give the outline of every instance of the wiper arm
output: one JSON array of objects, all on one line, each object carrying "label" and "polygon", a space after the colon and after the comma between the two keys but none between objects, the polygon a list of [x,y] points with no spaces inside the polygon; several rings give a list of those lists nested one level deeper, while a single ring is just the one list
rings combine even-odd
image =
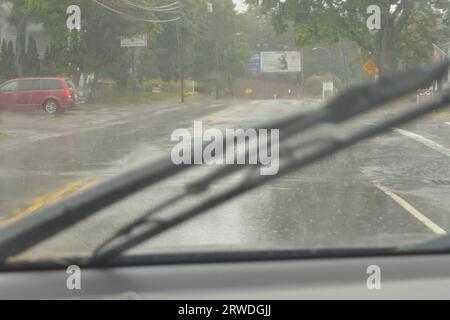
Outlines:
[{"label": "wiper arm", "polygon": [[294,117],[296,121],[289,119],[269,124],[262,128],[280,128],[280,145],[286,156],[277,176],[269,176],[255,175],[255,166],[242,182],[230,189],[208,198],[199,204],[180,212],[169,219],[155,219],[154,215],[191,194],[204,192],[213,183],[238,171],[249,169],[249,167],[233,165],[224,167],[217,170],[196,182],[187,185],[184,193],[168,200],[158,207],[151,210],[135,221],[120,230],[98,248],[90,262],[94,264],[102,264],[115,258],[125,251],[166,231],[202,213],[281,176],[302,168],[368,138],[375,136],[403,123],[413,120],[431,111],[446,107],[450,102],[450,93],[445,94],[437,100],[371,127],[346,136],[337,137],[331,137],[309,154],[298,157],[294,154],[299,151],[298,146],[283,146],[283,142],[288,138],[320,123],[329,122],[339,123],[348,120],[418,88],[424,87],[435,79],[441,78],[448,68],[448,63],[426,71],[422,70],[411,71],[382,80],[378,83],[354,88],[333,100],[327,107],[308,116],[302,115]]},{"label": "wiper arm", "polygon": [[[94,188],[58,204],[43,209],[0,231],[0,264],[10,257],[22,252],[102,210],[152,185],[196,166],[182,165],[175,165],[168,157],[160,161],[149,163],[141,167],[103,182]],[[339,123],[352,118],[421,87],[429,86],[432,82],[443,77],[447,72],[449,65],[446,63],[426,70],[420,69],[404,72],[395,76],[383,78],[377,83],[356,87],[345,92],[327,104],[325,108],[306,114],[302,114],[268,124],[264,129],[280,129],[280,141],[287,137],[322,123],[331,122]],[[214,197],[217,198],[189,211],[198,214],[214,205],[215,201],[224,202],[239,194],[266,182],[259,180],[250,180],[225,194]],[[243,166],[230,166],[219,170],[222,174],[215,174],[186,190],[185,194],[176,197],[171,201],[156,209],[162,209],[170,205],[193,192],[197,192],[199,185],[205,187],[216,176],[228,175],[228,170],[232,172]],[[152,232],[160,233],[169,228],[184,221],[194,214],[187,215],[183,214],[171,221],[160,221]],[[98,261],[105,261],[117,255],[121,251],[113,250],[113,254],[98,254]],[[145,216],[125,231],[129,231],[135,227],[145,222],[148,215]],[[130,248],[127,244],[121,248]]]}]

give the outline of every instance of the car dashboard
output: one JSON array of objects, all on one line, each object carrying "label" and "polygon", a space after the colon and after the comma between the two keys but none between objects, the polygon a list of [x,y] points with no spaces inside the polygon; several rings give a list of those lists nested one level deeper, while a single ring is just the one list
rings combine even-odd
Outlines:
[{"label": "car dashboard", "polygon": [[[65,268],[52,270],[18,271],[11,270],[0,273],[0,299],[84,299],[143,300],[248,300],[337,299],[450,299],[450,256],[446,254],[425,254],[419,255],[303,259],[206,263],[194,263],[160,264],[144,266],[120,266],[105,268],[81,268],[81,280],[79,289],[69,290],[66,283],[69,276]],[[372,267],[379,268],[379,286],[371,286]]]}]

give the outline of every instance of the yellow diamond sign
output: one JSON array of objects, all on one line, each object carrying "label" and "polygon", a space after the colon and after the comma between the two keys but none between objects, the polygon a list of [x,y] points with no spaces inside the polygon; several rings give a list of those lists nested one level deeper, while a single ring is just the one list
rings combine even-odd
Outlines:
[{"label": "yellow diamond sign", "polygon": [[375,76],[377,73],[378,75],[378,67],[376,63],[375,63],[373,59],[369,58],[364,64],[363,67],[364,71],[368,74],[372,76]]}]

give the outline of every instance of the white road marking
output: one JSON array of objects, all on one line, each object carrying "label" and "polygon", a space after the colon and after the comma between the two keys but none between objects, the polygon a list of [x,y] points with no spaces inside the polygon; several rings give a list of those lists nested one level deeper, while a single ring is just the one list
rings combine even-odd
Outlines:
[{"label": "white road marking", "polygon": [[376,183],[375,186],[391,198],[404,209],[414,217],[426,226],[436,234],[443,235],[447,234],[447,232],[439,226],[410,204],[405,200],[387,188]]},{"label": "white road marking", "polygon": [[[403,199],[386,188],[381,186],[377,185],[377,187],[392,198],[401,206],[420,221],[426,225],[434,232],[438,234],[446,234],[447,232],[441,228],[412,206]],[[446,156],[450,157],[450,149],[443,146],[442,145],[420,135],[403,129],[395,128],[394,131],[395,132],[411,139],[428,147],[433,150],[438,152]]]},{"label": "white road marking", "polygon": [[445,122],[444,124],[450,125],[450,122]]},{"label": "white road marking", "polygon": [[450,157],[450,149],[447,148],[433,141],[418,134],[408,131],[401,129],[396,128],[394,131],[402,135],[412,139],[440,153],[449,157]]}]

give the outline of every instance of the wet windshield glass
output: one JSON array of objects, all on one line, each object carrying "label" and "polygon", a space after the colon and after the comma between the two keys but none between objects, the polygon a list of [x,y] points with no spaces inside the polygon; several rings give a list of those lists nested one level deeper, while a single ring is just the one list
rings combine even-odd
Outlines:
[{"label": "wet windshield glass", "polygon": [[[449,3],[445,1],[407,0],[386,1],[324,0],[33,0],[0,1],[0,197],[0,231],[44,212],[43,210],[74,196],[94,190],[98,185],[145,163],[166,157],[174,165],[188,165],[194,168],[133,195],[51,238],[25,254],[22,258],[91,255],[98,246],[128,223],[185,189],[186,185],[221,167],[230,166],[258,167],[251,174],[278,178],[283,156],[276,143],[284,131],[260,126],[274,120],[317,111],[339,94],[352,87],[412,68],[440,63],[447,59],[450,47]],[[448,189],[450,185],[450,112],[439,110],[411,123],[392,128],[388,133],[363,142],[302,169],[283,176],[192,219],[131,250],[131,254],[142,253],[172,253],[190,251],[274,250],[282,248],[366,248],[394,246],[431,239],[450,231]],[[439,98],[449,87],[448,75],[387,104],[385,108],[365,114],[337,133],[344,135],[348,130],[369,128],[398,114]],[[163,219],[249,178],[248,172],[238,172],[223,180],[214,182],[204,195],[192,195],[160,214],[157,219]],[[310,148],[325,142],[334,125],[321,125],[293,140],[292,144]],[[244,153],[239,153],[239,142],[244,145]],[[253,152],[245,156],[245,145]]]}]

